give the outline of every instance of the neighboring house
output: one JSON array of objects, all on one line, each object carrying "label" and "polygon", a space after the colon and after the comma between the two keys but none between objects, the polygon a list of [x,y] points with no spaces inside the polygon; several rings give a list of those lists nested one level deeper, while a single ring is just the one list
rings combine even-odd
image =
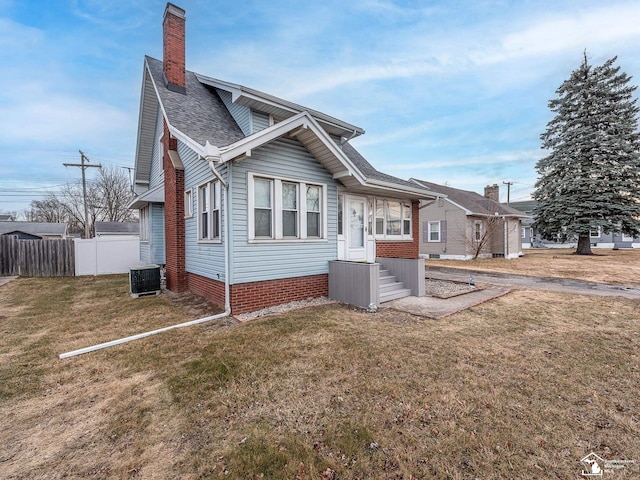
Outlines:
[{"label": "neighboring house", "polygon": [[12,215],[10,214],[0,214],[0,222],[11,221],[15,220],[14,219]]},{"label": "neighboring house", "polygon": [[[366,307],[377,307],[380,302],[408,294],[421,295],[424,291],[424,266],[418,251],[419,234],[418,201],[435,197],[428,191],[415,184],[378,172],[350,145],[349,140],[364,133],[363,129],[325,114],[252,89],[185,70],[185,11],[170,3],[166,6],[163,23],[164,61],[145,56],[135,169],[135,190],[137,197],[130,206],[140,210],[140,257],[143,262],[165,265],[168,289],[178,292],[189,290],[203,296],[237,314],[295,300],[324,296]],[[385,272],[391,269],[399,282]]]},{"label": "neighboring house", "polygon": [[67,238],[67,223],[26,222],[18,221],[0,221],[0,235],[11,235],[16,236],[21,239],[54,239]]},{"label": "neighboring house", "polygon": [[512,259],[522,255],[522,221],[528,217],[523,213],[499,203],[499,185],[485,187],[485,196],[472,192],[435,184],[421,180],[411,179],[415,183],[439,195],[435,200],[423,201],[420,210],[421,235],[420,250],[421,257],[466,260],[476,258],[502,257]]},{"label": "neighboring house", "polygon": [[128,237],[133,238],[138,238],[140,231],[140,224],[137,222],[95,222],[94,229],[95,227],[95,236],[97,237],[116,236],[120,238]]},{"label": "neighboring house", "polygon": [[[534,213],[537,202],[533,200],[510,202],[511,207],[529,215],[531,218],[528,228],[523,237],[523,248],[575,248],[577,244],[577,238],[574,236],[564,240],[560,240],[560,235],[550,239],[542,236],[535,226],[535,220]],[[640,237],[634,237],[618,233],[605,233],[599,228],[592,230],[590,236],[591,246],[595,248],[640,248]]]}]

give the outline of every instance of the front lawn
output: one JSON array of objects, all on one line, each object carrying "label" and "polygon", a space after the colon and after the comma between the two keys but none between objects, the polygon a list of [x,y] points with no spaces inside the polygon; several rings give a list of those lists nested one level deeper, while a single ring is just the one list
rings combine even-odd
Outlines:
[{"label": "front lawn", "polygon": [[183,306],[164,297],[129,298],[125,276],[64,279],[20,279],[0,288],[0,435],[0,478],[54,478],[423,479],[580,478],[580,459],[593,451],[603,458],[637,461],[615,474],[615,478],[637,478],[640,472],[640,335],[638,302],[629,299],[581,296],[521,290],[438,321],[387,310],[372,315],[337,305],[310,308],[243,324],[228,320],[171,331],[135,342],[60,361],[58,353],[195,318]]}]

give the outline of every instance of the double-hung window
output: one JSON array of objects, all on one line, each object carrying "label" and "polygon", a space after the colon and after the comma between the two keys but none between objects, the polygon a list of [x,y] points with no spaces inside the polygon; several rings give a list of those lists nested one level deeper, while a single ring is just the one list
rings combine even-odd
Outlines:
[{"label": "double-hung window", "polygon": [[248,235],[250,240],[258,241],[263,240],[293,240],[326,239],[326,189],[324,185],[301,182],[286,179],[272,178],[249,174],[249,228]]},{"label": "double-hung window", "polygon": [[474,222],[474,234],[473,232],[474,237],[474,241],[479,242],[482,240],[483,232],[482,226],[482,222],[478,221]]},{"label": "double-hung window", "polygon": [[440,221],[429,221],[428,224],[428,242],[440,242],[441,237],[440,234]]},{"label": "double-hung window", "polygon": [[199,240],[220,240],[220,185],[218,181],[213,181],[204,184],[198,187],[198,236]]},{"label": "double-hung window", "polygon": [[193,213],[193,193],[191,189],[190,189],[184,192],[184,214],[185,218],[187,218],[192,217]]},{"label": "double-hung window", "polygon": [[374,205],[375,238],[380,239],[412,239],[411,208],[411,203],[394,200],[376,199]]}]

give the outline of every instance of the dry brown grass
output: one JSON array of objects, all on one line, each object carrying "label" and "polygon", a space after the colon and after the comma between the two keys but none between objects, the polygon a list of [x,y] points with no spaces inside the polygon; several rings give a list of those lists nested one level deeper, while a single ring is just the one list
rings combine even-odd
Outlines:
[{"label": "dry brown grass", "polygon": [[640,285],[640,249],[623,249],[619,250],[603,249],[593,249],[594,255],[588,256],[573,255],[574,249],[524,249],[524,256],[516,259],[480,259],[464,261],[434,259],[425,261],[427,266],[443,266],[455,268],[536,276],[575,279],[596,282],[616,284]]},{"label": "dry brown grass", "polygon": [[[561,294],[521,290],[436,322],[387,309],[374,315],[335,305],[307,309],[228,328],[224,322],[173,331],[125,345],[61,361],[56,355],[74,348],[189,319],[180,306],[171,305],[166,298],[128,299],[125,277],[19,280],[1,288],[0,362],[0,478],[159,478],[424,479],[580,478],[580,458],[592,451],[608,459],[634,459],[640,463],[640,346],[640,305],[636,300],[582,296],[571,298]],[[640,473],[637,463],[616,474],[616,478],[637,478]]]}]

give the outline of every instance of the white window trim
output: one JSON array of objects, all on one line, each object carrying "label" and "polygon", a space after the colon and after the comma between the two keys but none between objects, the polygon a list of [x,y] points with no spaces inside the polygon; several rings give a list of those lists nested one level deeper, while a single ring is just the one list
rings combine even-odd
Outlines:
[{"label": "white window trim", "polygon": [[[477,220],[473,222],[472,239],[474,242],[478,242],[482,241],[482,239],[484,232],[484,226],[482,221],[478,220]],[[478,230],[478,226],[479,224],[480,228]]]},{"label": "white window trim", "polygon": [[184,214],[185,218],[192,218],[194,209],[193,206],[193,189],[189,189],[184,192]]},{"label": "white window trim", "polygon": [[[306,182],[294,179],[282,177],[277,177],[249,172],[247,185],[248,231],[248,239],[249,243],[326,242],[328,229],[327,190],[327,184],[312,182]],[[272,237],[255,237],[255,220],[254,207],[255,203],[254,184],[254,179],[264,179],[272,182],[272,216],[271,220],[272,228]],[[298,187],[298,237],[285,237],[282,233],[282,182],[289,183],[296,183]],[[319,237],[307,237],[306,185],[320,187],[320,203],[321,231]]]},{"label": "white window trim", "polygon": [[150,206],[148,205],[140,209],[139,215],[140,227],[140,241],[143,243],[149,243],[150,231]]},{"label": "white window trim", "polygon": [[[222,230],[221,199],[221,190],[219,180],[210,180],[197,186],[196,192],[197,204],[197,243],[221,243]],[[209,187],[209,202],[210,208],[208,212],[209,214],[209,235],[211,235],[212,228],[211,215],[213,211],[217,211],[219,230],[219,236],[203,238],[201,230],[201,215],[200,189],[207,186]],[[214,201],[218,208],[212,211]],[[217,183],[218,188],[214,188]],[[213,197],[215,194],[215,200]]]},{"label": "white window trim", "polygon": [[600,238],[602,233],[601,227],[599,226],[595,228],[597,228],[597,234],[595,235],[593,235],[593,228],[590,228],[589,238]]},{"label": "white window trim", "polygon": [[[441,221],[428,221],[428,227],[427,232],[428,236],[427,238],[427,242],[437,243],[441,242]],[[432,227],[432,225],[436,225],[437,223],[438,234],[438,238],[436,239],[431,239]]]},{"label": "white window trim", "polygon": [[[391,198],[383,198],[378,197],[374,198],[373,227],[374,236],[376,240],[413,241],[413,207],[410,201]],[[391,235],[387,234],[388,206],[388,202],[395,202],[400,203],[400,235]],[[409,210],[409,234],[404,234],[404,212],[406,206]],[[382,217],[383,223],[383,234],[377,234],[377,224],[376,220]],[[377,202],[383,201],[383,217],[377,216]]]}]

